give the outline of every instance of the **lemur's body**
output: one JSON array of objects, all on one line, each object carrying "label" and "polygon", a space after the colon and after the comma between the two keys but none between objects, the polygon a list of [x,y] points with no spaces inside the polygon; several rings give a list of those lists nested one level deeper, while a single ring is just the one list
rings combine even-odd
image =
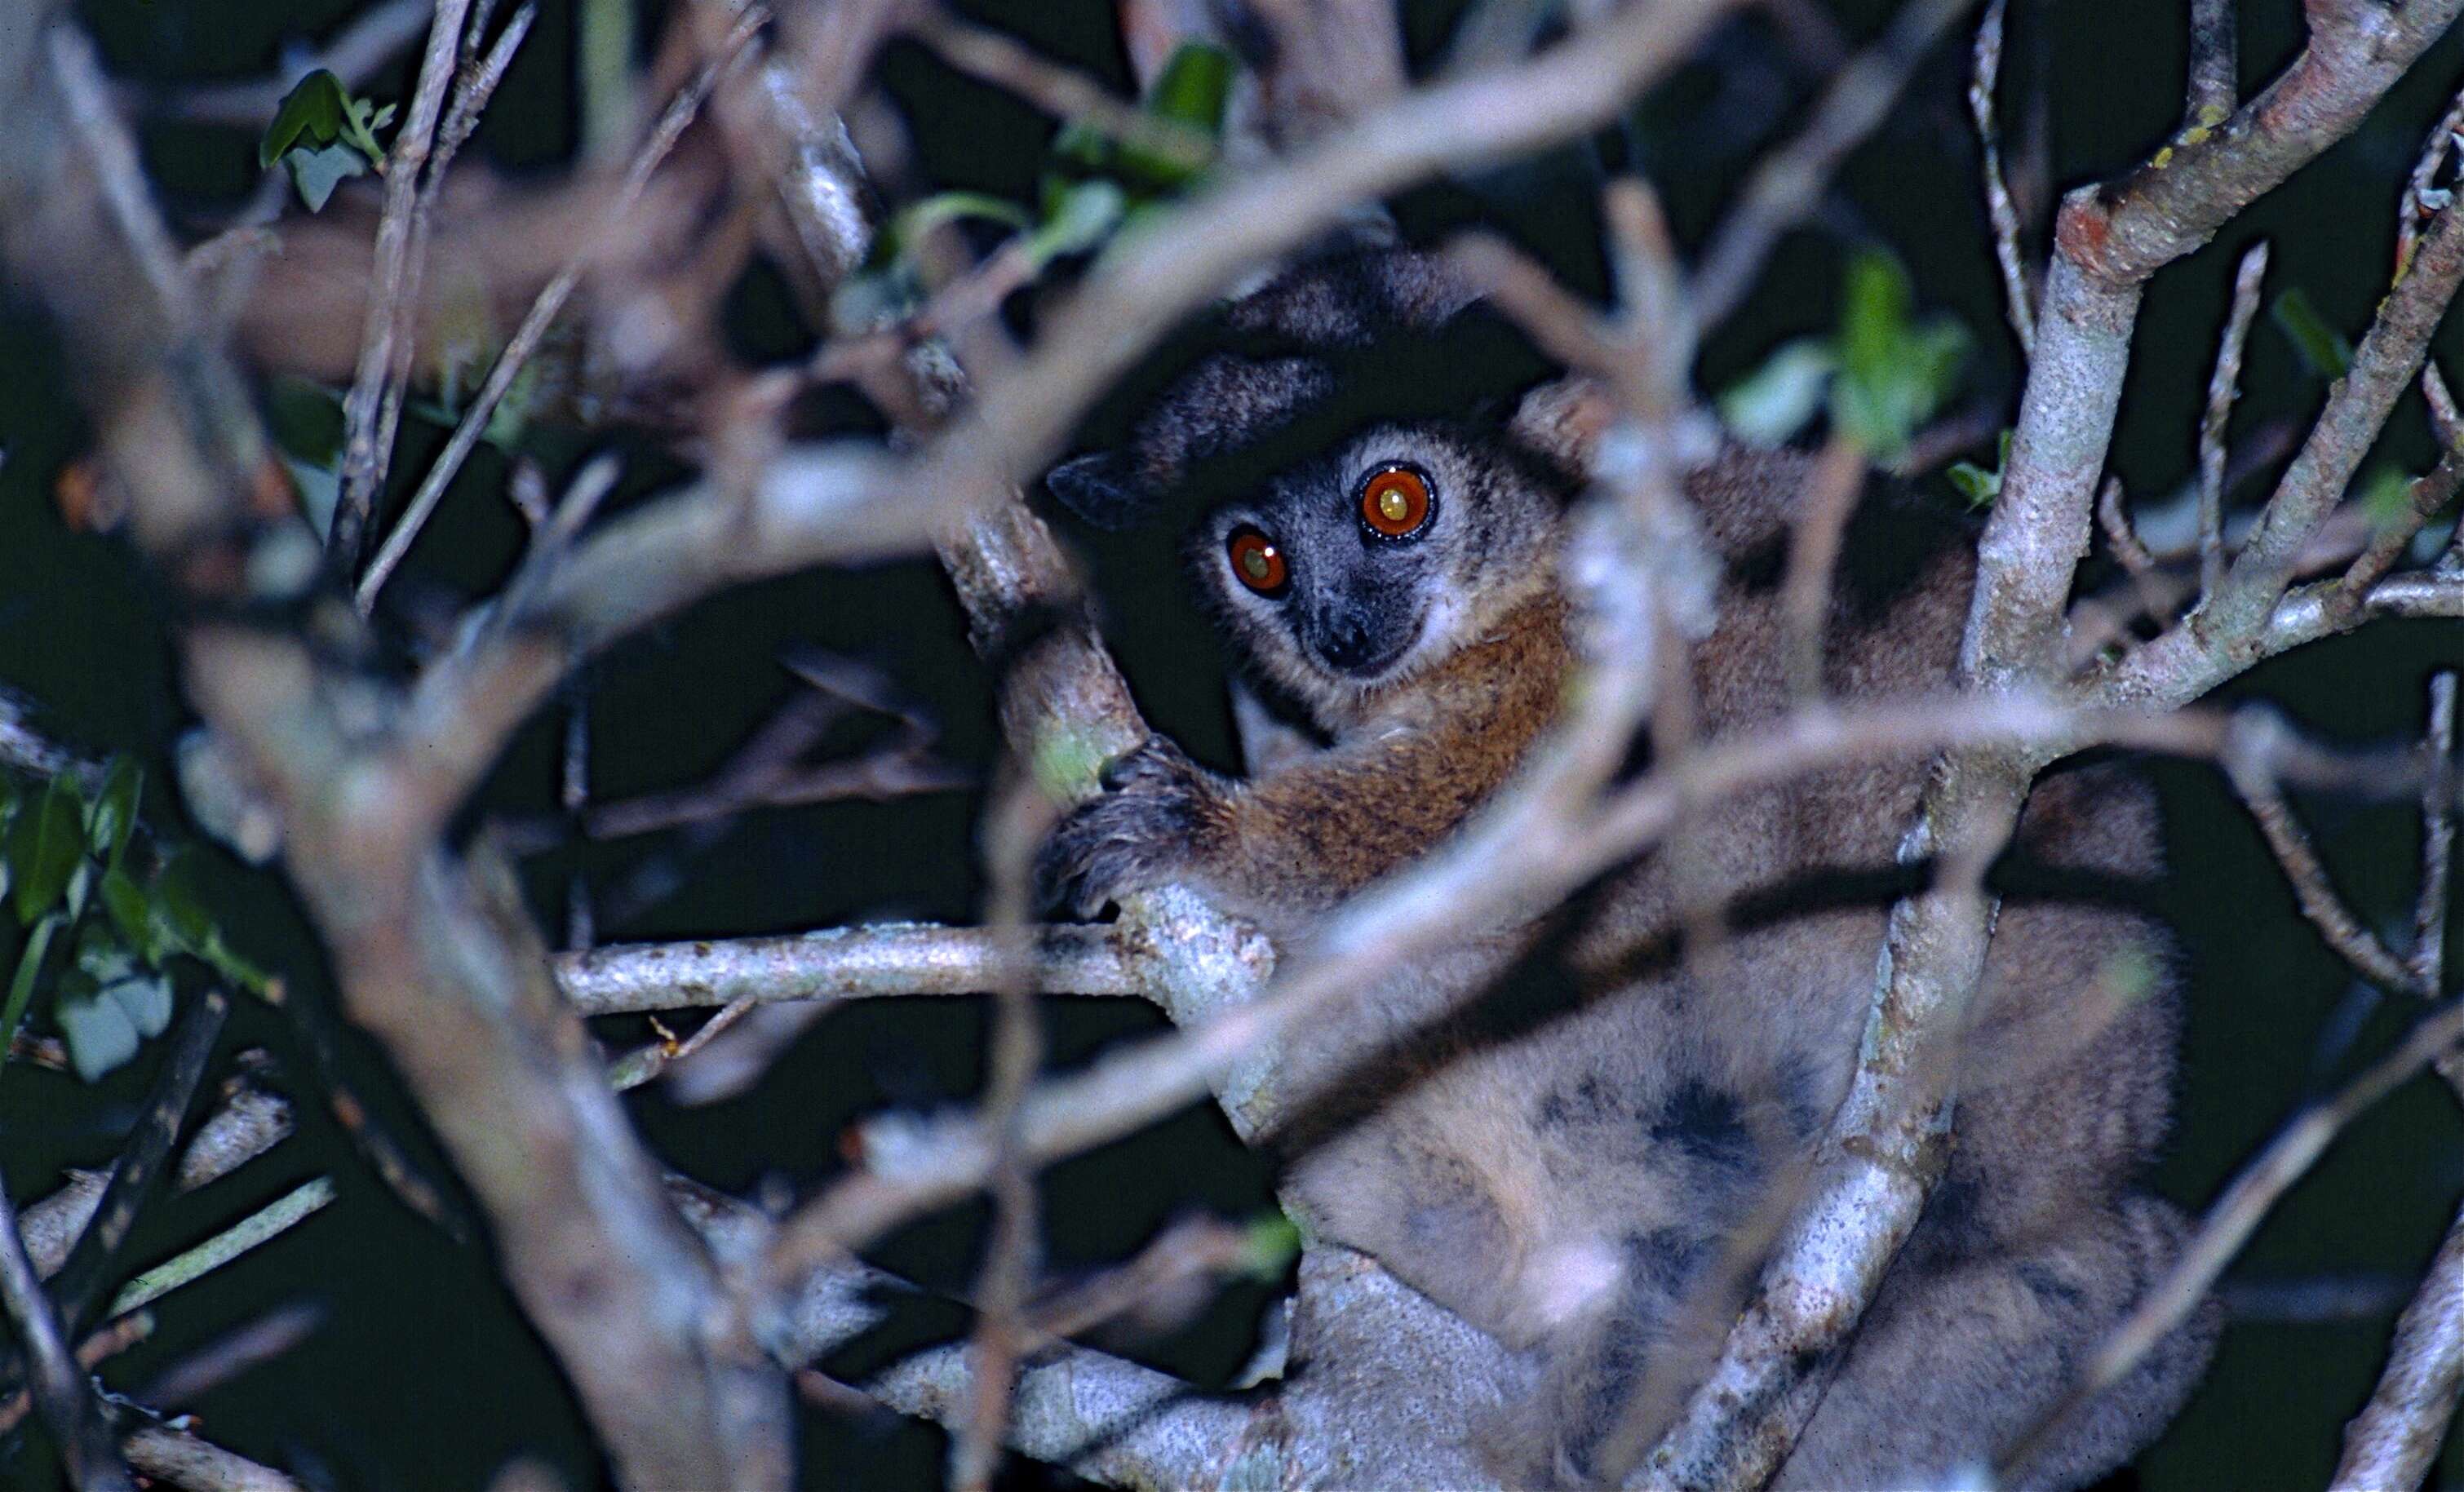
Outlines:
[{"label": "lemur's body", "polygon": [[[1504,1424],[1461,1424],[1504,1480],[1612,1475],[1648,1443],[1715,1352],[1811,1145],[1847,1089],[1921,762],[1828,772],[1727,802],[1542,927],[1468,932],[1462,950],[1388,982],[1287,1056],[1298,1104],[1282,1129],[1297,1202],[1318,1234],[1361,1251],[1504,1345],[1507,1378],[1469,1397],[1514,1406]],[[1192,550],[1201,583],[1254,672],[1329,741],[1245,783],[1214,778],[1160,741],[1126,760],[1111,791],[1064,824],[1050,863],[1088,907],[1142,885],[1186,881],[1283,936],[1441,841],[1506,780],[1558,711],[1573,658],[1555,570],[1567,477],[1526,448],[1441,421],[1373,422],[1236,494],[1199,522]],[[1996,1452],[2068,1389],[2072,1371],[2173,1253],[2178,1215],[2131,1187],[2166,1126],[2174,1030],[2157,931],[2111,904],[2006,897],[1962,1064],[1951,1167],[1780,1481],[1802,1487],[1903,1484]],[[1700,726],[1706,736],[1751,726],[1788,708],[1775,570],[1805,462],[1734,453],[1697,477],[1689,491],[1727,569],[1715,634],[1695,650]],[[1853,549],[1826,639],[1827,686],[1840,697],[1937,689],[1950,674],[1973,560],[1949,533],[1878,511]],[[1327,392],[1326,362],[1297,354],[1210,359],[1166,395],[1128,452],[1056,474],[1055,490],[1083,509],[1155,495]],[[1235,327],[1312,349],[1360,345],[1442,321],[1462,304],[1421,260],[1390,253],[1300,273],[1240,304]],[[2145,877],[2158,867],[2154,809],[2140,786],[2109,772],[2077,772],[2039,786],[2018,835],[2023,857],[2055,869]],[[2197,1378],[2212,1330],[2180,1332],[2028,1469],[2030,1483],[2071,1485],[2104,1472],[2149,1440]],[[1696,957],[1675,955],[1675,932],[1698,907],[1727,908],[1730,932]]]}]

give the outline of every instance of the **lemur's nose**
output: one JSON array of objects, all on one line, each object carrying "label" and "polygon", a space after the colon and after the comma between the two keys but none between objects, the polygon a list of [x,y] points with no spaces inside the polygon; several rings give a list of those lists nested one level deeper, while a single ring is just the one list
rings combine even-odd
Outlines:
[{"label": "lemur's nose", "polygon": [[1353,670],[1372,662],[1377,651],[1372,633],[1364,620],[1355,616],[1342,616],[1329,619],[1320,630],[1317,648],[1325,662],[1337,669]]}]

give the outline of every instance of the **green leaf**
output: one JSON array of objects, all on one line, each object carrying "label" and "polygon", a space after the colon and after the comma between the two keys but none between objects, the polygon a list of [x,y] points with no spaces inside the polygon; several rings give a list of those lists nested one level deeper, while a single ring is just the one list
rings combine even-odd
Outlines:
[{"label": "green leaf", "polygon": [[55,914],[34,924],[18,959],[5,1008],[0,1008],[0,1052],[5,1052],[27,1010],[50,945],[66,919]]},{"label": "green leaf", "polygon": [[368,159],[349,144],[337,143],[320,146],[295,148],[282,157],[302,201],[312,212],[320,210],[341,181],[367,173]]},{"label": "green leaf", "polygon": [[1777,447],[1798,433],[1817,411],[1839,361],[1828,340],[1807,337],[1781,345],[1753,372],[1720,395],[1716,404],[1722,420],[1740,440],[1755,446]]},{"label": "green leaf", "polygon": [[1903,267],[1889,254],[1871,251],[1858,253],[1849,263],[1838,344],[1839,371],[1831,387],[1834,424],[1876,456],[1888,457],[1903,449],[1916,429],[1954,391],[1969,344],[1968,333],[1957,321],[1941,316],[1920,322],[1912,320],[1913,289]]},{"label": "green leaf", "polygon": [[1093,180],[1073,184],[1062,197],[1058,209],[1025,240],[1025,252],[1039,268],[1063,255],[1086,252],[1099,245],[1121,220],[1129,199],[1121,187],[1108,181]]},{"label": "green leaf", "polygon": [[153,897],[121,868],[116,866],[106,870],[99,885],[100,897],[107,914],[128,943],[148,965],[158,965],[165,950],[167,928],[158,916]]},{"label": "green leaf", "polygon": [[99,993],[79,998],[63,998],[55,1005],[55,1014],[64,1038],[73,1066],[83,1081],[93,1083],[133,1058],[140,1044],[140,1031],[121,1002]]},{"label": "green leaf", "polygon": [[2002,482],[2002,473],[1998,471],[1989,471],[1965,461],[1952,464],[1946,472],[1946,476],[1973,508],[1989,508],[1998,497]]},{"label": "green leaf", "polygon": [[71,781],[65,776],[53,779],[39,804],[21,810],[13,823],[9,855],[14,870],[12,897],[19,922],[31,925],[61,899],[83,854],[83,807]]},{"label": "green leaf", "polygon": [[305,76],[280,101],[274,119],[259,142],[259,168],[269,167],[303,143],[312,147],[340,140],[347,114],[349,96],[338,77],[327,69],[318,69]]},{"label": "green leaf", "polygon": [[2008,467],[2013,430],[2006,428],[1997,438],[1997,459],[1995,467],[1990,471],[1972,463],[1963,461],[1955,463],[1947,470],[1946,476],[1973,508],[1984,509],[1998,499]]},{"label": "green leaf", "polygon": [[89,844],[95,854],[107,865],[118,865],[133,829],[142,794],[143,771],[135,757],[123,754],[113,757],[107,769],[104,786],[90,810],[88,822]]},{"label": "green leaf", "polygon": [[183,852],[165,863],[155,882],[155,906],[163,926],[181,946],[192,952],[201,949],[213,937],[214,928],[196,893],[193,882],[195,861],[193,856]]},{"label": "green leaf", "polygon": [[2271,318],[2292,343],[2306,368],[2315,375],[2330,381],[2343,377],[2350,365],[2352,345],[2328,324],[2300,287],[2295,286],[2284,291],[2271,306]]},{"label": "green leaf", "polygon": [[1220,135],[1237,65],[1229,50],[1204,42],[1184,42],[1172,53],[1146,101],[1146,111],[1153,116]]}]

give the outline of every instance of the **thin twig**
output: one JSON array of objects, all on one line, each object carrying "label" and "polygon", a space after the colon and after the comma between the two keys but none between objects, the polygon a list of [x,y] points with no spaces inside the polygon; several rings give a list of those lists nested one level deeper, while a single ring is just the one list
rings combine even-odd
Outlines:
[{"label": "thin twig", "polygon": [[356,373],[344,405],[345,436],[340,469],[340,490],[328,541],[345,578],[354,571],[386,464],[386,453],[379,445],[381,408],[385,388],[396,361],[395,342],[407,337],[410,307],[405,293],[412,278],[412,213],[456,66],[469,0],[439,0],[432,16],[416,89],[386,160],[384,202],[376,235],[370,286]]},{"label": "thin twig", "polygon": [[1023,1108],[1045,1052],[1041,1012],[1033,997],[1035,938],[1029,923],[1035,857],[1057,817],[1057,807],[1025,774],[1013,773],[1006,792],[997,795],[984,833],[989,891],[985,919],[1001,949],[983,1106],[994,1147],[988,1186],[995,1211],[977,1284],[978,1322],[972,1344],[972,1402],[952,1441],[949,1481],[960,1492],[985,1492],[998,1466],[1020,1359],[1030,1341],[1025,1316],[1030,1284],[1040,1269],[1040,1210],[1034,1161],[1027,1148]]},{"label": "thin twig", "polygon": [[2241,365],[2248,332],[2256,314],[2270,249],[2263,239],[2246,251],[2237,268],[2231,308],[2208,388],[2207,400],[2198,432],[2200,598],[2213,594],[2223,577],[2225,559],[2222,512],[2227,460],[2226,428],[2231,407],[2237,397]]},{"label": "thin twig", "polygon": [[2268,764],[2274,756],[2272,735],[2284,730],[2273,715],[2253,714],[2237,725],[2233,741],[2222,755],[2220,764],[2268,843],[2303,912],[2333,950],[2364,976],[2388,990],[2400,993],[2418,993],[2412,973],[2343,905],[2307,836],[2271,777]]},{"label": "thin twig", "polygon": [[305,1183],[227,1229],[130,1281],[111,1302],[107,1314],[120,1315],[142,1308],[274,1238],[332,1202],[336,1192],[331,1180],[319,1176]]},{"label": "thin twig", "polygon": [[191,1000],[165,1043],[154,1085],[99,1203],[96,1215],[53,1283],[54,1298],[59,1302],[61,1318],[75,1334],[92,1327],[112,1283],[119,1251],[161,1174],[230,1008],[230,996],[219,987],[208,987]]},{"label": "thin twig", "polygon": [[163,1425],[149,1425],[133,1432],[122,1444],[129,1462],[151,1479],[195,1492],[307,1492],[303,1486],[293,1479],[187,1432]]},{"label": "thin twig", "polygon": [[[244,1082],[231,1094],[223,1108],[202,1125],[182,1154],[173,1177],[175,1189],[184,1195],[210,1183],[271,1150],[293,1132],[293,1116],[288,1101]],[[39,1276],[55,1275],[98,1210],[111,1175],[107,1171],[73,1173],[69,1183],[25,1209],[20,1220],[29,1252]]]},{"label": "thin twig", "polygon": [[1795,140],[1758,165],[1730,211],[1713,234],[1693,283],[1693,307],[1703,328],[1717,326],[1741,303],[1778,237],[1811,212],[1840,163],[1884,120],[1912,73],[1944,31],[1969,10],[1975,0],[1914,0],[1898,11],[1882,38],[1839,69]]},{"label": "thin twig", "polygon": [[409,242],[395,318],[395,342],[384,381],[373,439],[376,465],[370,476],[366,508],[359,510],[363,527],[353,542],[364,541],[365,521],[373,516],[376,498],[383,491],[414,362],[424,293],[425,271],[435,208],[451,164],[476,127],[478,119],[537,16],[536,0],[523,4],[486,56],[477,55],[476,45],[493,13],[495,0],[477,0],[462,43],[453,94],[413,201]]},{"label": "thin twig", "polygon": [[2429,520],[2454,500],[2459,490],[2464,490],[2464,449],[2445,449],[2432,471],[2407,483],[2404,503],[2392,513],[2374,515],[2369,541],[2333,586],[2328,603],[2339,630],[2357,620],[2372,590],[2389,572]]},{"label": "thin twig", "polygon": [[1787,663],[1791,692],[1800,702],[1824,693],[1823,641],[1831,608],[1833,581],[1846,530],[1865,483],[1867,458],[1860,444],[1835,429],[1804,485],[1799,509],[1793,523],[1781,592],[1781,607],[1787,637]]},{"label": "thin twig", "polygon": [[2137,535],[2125,506],[2123,485],[2119,474],[2109,474],[2098,497],[2097,516],[2117,560],[2134,579],[2149,576],[2160,569],[2159,563]]},{"label": "thin twig", "polygon": [[2458,673],[2451,669],[2433,674],[2429,687],[2429,720],[2423,742],[2425,764],[2422,803],[2423,839],[2421,878],[2415,918],[2415,941],[2410,966],[2417,986],[2434,998],[2445,991],[2445,947],[2453,848],[2455,832],[2456,724]]},{"label": "thin twig", "polygon": [[757,1001],[740,999],[724,1006],[685,1040],[675,1041],[654,1018],[650,1023],[661,1033],[661,1038],[614,1062],[609,1067],[609,1086],[622,1092],[654,1080],[726,1032],[759,1006]]},{"label": "thin twig", "polygon": [[2435,180],[2454,151],[2459,130],[2464,130],[2464,89],[2460,91],[2426,139],[2400,197],[2397,211],[2397,233],[2393,274],[2400,277],[2411,263],[2424,223],[2453,203],[2453,187],[2439,188]]},{"label": "thin twig", "polygon": [[11,1332],[33,1361],[31,1391],[77,1492],[130,1492],[133,1487],[127,1469],[113,1448],[86,1375],[70,1351],[60,1317],[35,1275],[18,1232],[15,1213],[0,1188],[0,1308],[4,1308]]},{"label": "thin twig", "polygon": [[2459,1384],[2464,1384],[2464,1217],[2459,1217],[2450,1229],[2395,1327],[2385,1367],[2367,1404],[2346,1426],[2342,1459],[2329,1485],[2333,1492],[2368,1492],[2422,1486],[2456,1411]]},{"label": "thin twig", "polygon": [[[75,1356],[79,1368],[90,1373],[101,1363],[151,1337],[157,1322],[150,1312],[136,1312],[110,1322],[85,1338],[78,1346]],[[30,1390],[20,1390],[0,1402],[0,1438],[11,1435],[33,1410],[33,1398]]]},{"label": "thin twig", "polygon": [[2006,0],[1991,0],[1975,36],[1971,80],[1967,94],[1982,154],[1980,169],[2004,292],[2006,318],[2021,349],[2023,361],[2033,358],[2035,340],[2035,295],[2020,244],[2020,222],[2004,173],[1996,103],[1997,83],[2003,47]]},{"label": "thin twig", "polygon": [[460,419],[447,444],[356,587],[355,599],[363,615],[368,612],[387,578],[399,564],[464,461],[485,432],[496,409],[593,259],[616,230],[713,88],[768,23],[768,11],[756,8],[740,20],[723,47],[676,96],[635,158],[607,207],[596,231],[589,232],[541,291]]}]

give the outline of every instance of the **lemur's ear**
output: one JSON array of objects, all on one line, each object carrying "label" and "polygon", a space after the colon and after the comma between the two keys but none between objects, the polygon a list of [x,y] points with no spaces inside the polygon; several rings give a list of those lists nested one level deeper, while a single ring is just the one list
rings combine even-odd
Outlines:
[{"label": "lemur's ear", "polygon": [[1507,427],[1511,435],[1558,464],[1576,479],[1589,479],[1599,440],[1613,420],[1613,403],[1606,389],[1588,378],[1573,375],[1535,387],[1524,397]]},{"label": "lemur's ear", "polygon": [[1153,514],[1156,499],[1137,474],[1134,462],[1126,451],[1107,450],[1074,458],[1052,469],[1045,478],[1047,488],[1064,507],[1093,527],[1110,531],[1125,529]]}]

